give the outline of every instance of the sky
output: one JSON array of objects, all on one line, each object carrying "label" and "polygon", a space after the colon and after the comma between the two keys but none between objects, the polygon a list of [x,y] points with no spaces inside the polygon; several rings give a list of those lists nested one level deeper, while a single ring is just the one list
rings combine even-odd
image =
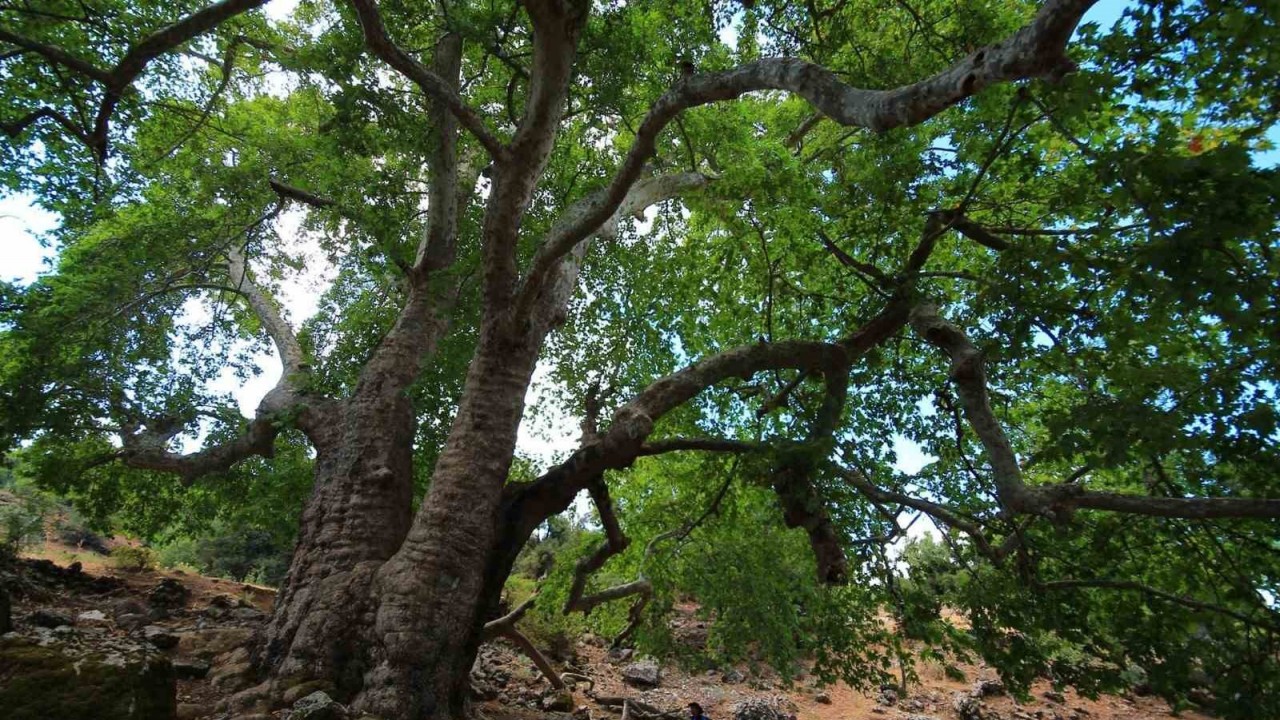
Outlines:
[{"label": "sky", "polygon": [[[0,196],[0,278],[26,284],[48,269],[56,250],[42,243],[41,238],[57,226],[58,217],[34,206],[31,197],[22,195]],[[324,268],[318,248],[307,244],[296,231],[298,218],[286,216],[281,222],[280,233],[290,252],[311,257],[313,271],[285,283],[279,298],[295,328],[315,312],[318,298],[331,277],[331,271]],[[577,419],[560,412],[544,412],[528,418],[519,431],[518,451],[544,466],[564,456],[575,447],[579,431]],[[275,384],[280,372],[279,361],[273,356],[262,358],[263,373],[244,384],[237,380],[228,372],[212,389],[233,393],[245,415],[252,415],[259,399]],[[899,469],[909,474],[917,472],[931,460],[909,441],[900,437],[895,444]],[[528,397],[530,404],[545,407],[553,389],[549,368],[544,365],[537,369]],[[1103,0],[1084,19],[1108,26],[1117,19],[1127,3],[1123,0]],[[277,18],[288,16],[298,0],[275,0],[267,5],[267,14]],[[187,309],[188,320],[198,323],[205,314],[199,303],[191,302]],[[732,23],[720,33],[726,43],[736,45],[738,23]],[[934,529],[930,523],[915,523],[910,534],[915,535]],[[1275,162],[1280,154],[1270,153],[1269,161]]]}]

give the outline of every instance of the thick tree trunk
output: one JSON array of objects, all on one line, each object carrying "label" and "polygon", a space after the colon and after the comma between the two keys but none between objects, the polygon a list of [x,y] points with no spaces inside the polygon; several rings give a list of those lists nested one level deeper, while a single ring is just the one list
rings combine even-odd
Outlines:
[{"label": "thick tree trunk", "polygon": [[537,356],[536,343],[509,343],[491,328],[484,334],[469,372],[459,410],[421,508],[401,548],[377,573],[374,591],[377,596],[375,666],[365,675],[363,689],[355,704],[359,709],[389,718],[457,718],[466,715],[469,671],[481,639],[486,610],[502,583],[487,572],[498,542],[498,512],[524,406],[524,398]]},{"label": "thick tree trunk", "polygon": [[300,532],[286,580],[279,593],[273,617],[256,652],[256,666],[270,678],[277,691],[300,682],[318,680],[330,683],[338,694],[352,696],[359,690],[367,663],[367,629],[372,627],[374,605],[370,589],[375,571],[400,547],[411,523],[413,417],[409,401],[403,396],[358,396],[335,409],[332,426],[312,433],[317,449],[314,490],[301,519]]}]

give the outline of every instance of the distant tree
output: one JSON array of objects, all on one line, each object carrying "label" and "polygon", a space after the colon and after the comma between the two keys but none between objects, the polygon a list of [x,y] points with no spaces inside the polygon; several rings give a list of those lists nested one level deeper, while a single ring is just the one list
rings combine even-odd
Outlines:
[{"label": "distant tree", "polygon": [[[795,592],[775,617],[799,623],[820,603],[851,599],[861,613],[804,629],[833,639],[855,621],[870,629],[900,519],[922,512],[955,534],[953,553],[974,570],[967,610],[975,645],[1015,680],[1046,669],[1053,642],[1081,644],[1116,667],[1144,664],[1171,695],[1192,666],[1217,670],[1220,708],[1241,717],[1277,711],[1277,398],[1280,279],[1275,256],[1280,175],[1253,162],[1276,125],[1280,14],[1271,2],[1138,2],[1111,31],[1080,23],[1092,0],[951,3],[928,0],[589,3],[582,0],[300,3],[284,21],[268,19],[259,0],[153,2],[149,0],[38,0],[0,5],[0,182],[60,214],[57,269],[28,286],[5,286],[0,297],[0,444],[28,443],[44,481],[130,497],[219,483],[249,458],[271,458],[286,429],[305,436],[314,476],[287,578],[254,659],[262,682],[239,700],[270,705],[291,685],[320,679],[356,708],[395,719],[465,716],[469,673],[480,641],[498,632],[515,636],[519,613],[497,618],[504,584],[529,537],[586,490],[605,540],[571,569],[562,607],[588,613],[608,600],[652,598],[661,571],[693,573],[684,555],[641,563],[707,528],[738,553],[699,589],[722,610],[750,578],[729,571],[750,566]],[[532,374],[540,359],[552,368],[583,428],[579,449],[532,480],[511,468]],[[278,234],[295,216],[338,271],[314,318],[297,327],[277,303],[280,282],[306,264]],[[250,419],[208,385],[227,369],[247,377],[258,349],[273,349],[284,372]],[[727,481],[747,485],[719,524],[707,477],[674,476],[685,453],[726,453],[742,459]],[[781,583],[791,537],[764,524],[762,506],[802,533],[817,563],[803,578]],[[893,470],[895,438],[916,440],[938,460],[910,479]],[[605,584],[595,574],[625,552],[636,573]],[[647,535],[630,552],[625,521]]]}]

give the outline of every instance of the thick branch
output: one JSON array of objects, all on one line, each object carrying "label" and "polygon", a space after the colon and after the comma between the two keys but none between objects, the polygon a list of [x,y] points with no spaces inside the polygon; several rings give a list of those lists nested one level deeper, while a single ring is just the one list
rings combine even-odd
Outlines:
[{"label": "thick branch", "polygon": [[251,422],[247,429],[235,439],[194,453],[184,454],[170,452],[166,446],[175,433],[173,428],[135,430],[121,433],[123,447],[119,454],[120,459],[128,466],[133,468],[175,473],[188,485],[203,475],[224,472],[240,461],[254,455],[270,458],[274,456],[274,441],[281,428],[270,418],[261,416]]},{"label": "thick branch", "polygon": [[276,346],[282,360],[284,377],[304,370],[306,365],[305,356],[294,332],[280,312],[274,301],[250,277],[244,255],[239,248],[233,245],[227,252],[229,273],[237,291],[245,298]]},{"label": "thick branch", "polygon": [[1024,484],[1020,467],[1007,436],[990,406],[983,360],[979,351],[959,328],[940,317],[936,306],[925,304],[913,309],[910,322],[916,332],[928,342],[942,349],[951,359],[951,379],[956,386],[965,417],[985,448],[993,473],[999,501],[1008,510],[1033,514],[1068,513],[1077,508],[1094,509],[1152,516],[1201,519],[1210,518],[1280,518],[1280,499],[1228,497],[1206,498],[1159,497],[1091,491],[1076,483],[1031,487]]},{"label": "thick branch", "polygon": [[943,350],[951,359],[951,380],[955,384],[965,417],[986,450],[1001,504],[1012,510],[1023,511],[1033,510],[1027,490],[1022,480],[1020,467],[1007,436],[990,405],[983,359],[980,352],[960,329],[940,316],[936,305],[922,304],[911,311],[910,318],[911,326],[923,339]]},{"label": "thick branch", "polygon": [[478,113],[467,105],[447,81],[421,64],[390,39],[374,0],[352,0],[352,5],[358,17],[367,45],[374,54],[414,83],[429,96],[442,102],[467,130],[472,133],[495,159],[505,157],[506,152],[501,142],[491,133]]},{"label": "thick branch", "polygon": [[882,132],[893,128],[918,124],[991,85],[1027,78],[1044,77],[1055,79],[1075,68],[1065,53],[1066,44],[1080,19],[1097,0],[1048,0],[1030,23],[1005,40],[980,49],[939,74],[916,83],[890,90],[868,90],[849,87],[828,69],[794,58],[767,58],[725,72],[689,75],[656,101],[636,132],[633,145],[597,207],[565,232],[567,246],[587,238],[612,215],[641,174],[645,163],[654,153],[658,137],[667,124],[686,109],[738,97],[751,91],[782,90],[800,95],[825,116],[840,124]]},{"label": "thick branch", "polygon": [[[456,250],[456,241],[458,206],[458,122],[440,98],[432,98],[429,109],[429,120],[432,128],[429,143],[432,150],[428,158],[429,193],[428,198],[428,225],[415,256],[413,271],[416,278],[421,278],[431,271],[443,269],[453,263]],[[450,90],[456,92],[461,72],[462,38],[455,32],[444,36],[437,44],[433,60],[433,71],[449,85]]]},{"label": "thick branch", "polygon": [[296,201],[314,207],[323,209],[335,206],[337,202],[329,198],[323,197],[273,178],[268,181],[273,191],[282,198]]},{"label": "thick branch", "polygon": [[[565,210],[547,235],[531,262],[519,293],[515,317],[522,318],[526,316],[533,302],[547,283],[548,277],[564,257],[583,239],[573,234],[584,218],[594,215],[607,200],[607,190],[601,190],[578,201]],[[701,173],[689,172],[652,177],[641,181],[630,188],[622,203],[616,205],[612,214],[591,231],[606,239],[612,239],[616,234],[618,224],[622,218],[639,213],[650,207],[706,185],[710,179]]]}]

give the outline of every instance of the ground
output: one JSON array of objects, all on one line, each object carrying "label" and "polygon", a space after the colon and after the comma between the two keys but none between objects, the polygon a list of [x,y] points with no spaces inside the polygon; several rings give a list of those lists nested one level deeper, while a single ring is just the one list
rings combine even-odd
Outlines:
[{"label": "ground", "polygon": [[[51,542],[28,553],[20,565],[20,583],[10,574],[15,630],[19,635],[48,642],[115,646],[132,643],[155,653],[146,635],[169,647],[159,651],[181,666],[177,688],[178,718],[228,718],[218,704],[230,695],[235,673],[243,668],[244,652],[239,649],[265,621],[273,598],[272,589],[176,571],[125,571],[113,567],[108,558],[74,546]],[[730,667],[703,673],[685,673],[673,663],[663,663],[659,686],[642,690],[623,682],[623,668],[637,659],[608,649],[602,640],[587,636],[556,667],[591,679],[573,687],[572,709],[579,719],[614,720],[621,715],[620,697],[639,701],[634,717],[645,718],[644,707],[679,714],[690,700],[700,702],[713,720],[729,720],[740,703],[754,699],[802,720],[950,720],[962,716],[955,707],[956,698],[972,694],[976,683],[997,677],[988,667],[961,664],[966,680],[947,679],[939,665],[920,667],[920,684],[894,703],[880,693],[863,694],[844,685],[818,687],[806,676],[787,687],[767,670],[763,675],[734,677]],[[502,641],[484,646],[473,676],[480,716],[494,720],[546,720],[569,715],[544,711],[551,688],[527,659]],[[1170,707],[1156,697],[1106,697],[1091,701],[1069,689],[1055,697],[1048,683],[1036,684],[1031,701],[1022,705],[1003,693],[981,697],[979,717],[987,720],[1152,720],[1169,717]],[[40,628],[31,616],[39,610],[74,619],[73,631]],[[173,581],[189,592],[168,609],[157,607],[156,587],[173,588]],[[698,637],[693,605],[680,606],[676,620]],[[1189,720],[1206,720],[1209,716],[1188,712],[1181,715]],[[68,570],[78,561],[79,571]]]}]

